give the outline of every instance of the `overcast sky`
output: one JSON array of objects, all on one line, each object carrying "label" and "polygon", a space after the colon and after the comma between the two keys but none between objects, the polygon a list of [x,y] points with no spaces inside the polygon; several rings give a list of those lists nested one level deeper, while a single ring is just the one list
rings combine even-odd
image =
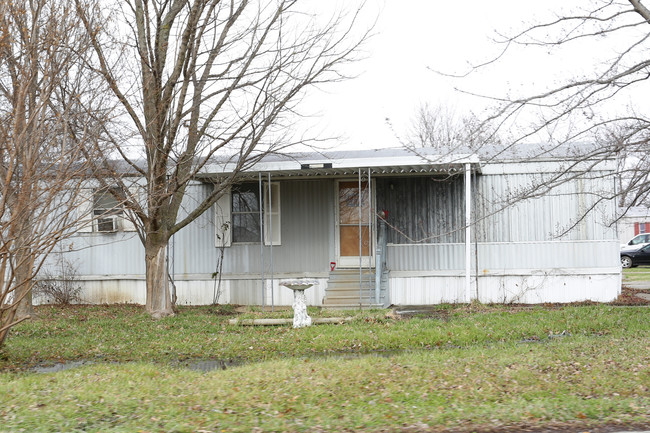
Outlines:
[{"label": "overcast sky", "polygon": [[[536,22],[579,4],[585,5],[584,0],[548,0],[541,2],[514,0],[470,0],[462,1],[394,0],[368,0],[365,15],[378,17],[373,37],[366,46],[367,58],[354,66],[354,73],[360,74],[358,78],[328,87],[325,92],[308,98],[305,103],[309,111],[320,112],[317,123],[326,135],[340,135],[339,146],[352,149],[400,146],[397,136],[403,134],[412,120],[419,105],[426,103],[451,107],[457,112],[472,110],[478,115],[487,104],[487,100],[461,95],[454,87],[495,96],[499,96],[546,87],[589,67],[607,47],[601,40],[598,45],[586,45],[562,56],[526,49],[511,52],[509,56],[494,65],[463,79],[453,79],[437,74],[433,70],[455,73],[466,72],[471,64],[478,64],[496,55],[503,48],[492,41],[497,31],[509,34],[531,22]],[[387,118],[393,124],[394,131],[387,125]]]}]

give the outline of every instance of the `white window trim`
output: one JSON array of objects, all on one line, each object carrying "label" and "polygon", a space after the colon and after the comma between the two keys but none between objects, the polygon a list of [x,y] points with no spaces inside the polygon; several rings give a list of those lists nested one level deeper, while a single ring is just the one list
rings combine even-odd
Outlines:
[{"label": "white window trim", "polygon": [[[107,234],[119,232],[131,232],[136,231],[136,227],[127,215],[128,210],[122,205],[122,212],[121,216],[115,215],[117,227],[115,231],[98,231],[98,221],[94,214],[94,203],[95,195],[101,188],[83,188],[80,193],[77,207],[79,226],[78,232],[83,233],[88,233]],[[132,196],[136,199],[138,199],[139,190],[137,186],[133,186],[128,188]]]},{"label": "white window trim", "polygon": [[[273,236],[273,246],[281,245],[281,191],[279,182],[271,182],[271,200],[275,211],[269,213],[269,193],[268,182],[263,183],[264,205],[263,220],[264,238],[264,244],[268,246],[271,245],[271,231]],[[227,190],[215,203],[215,247],[229,247],[233,245],[232,236],[232,194],[231,189],[229,186]],[[249,242],[243,243],[238,242],[237,245],[254,244]],[[218,229],[223,227],[226,227],[222,232]],[[271,222],[273,225],[272,230],[269,229]]]}]

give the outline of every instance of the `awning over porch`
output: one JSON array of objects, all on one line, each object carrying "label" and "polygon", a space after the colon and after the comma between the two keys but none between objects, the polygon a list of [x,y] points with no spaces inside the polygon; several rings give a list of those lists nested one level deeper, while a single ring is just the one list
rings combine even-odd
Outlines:
[{"label": "awning over porch", "polygon": [[[336,177],[356,175],[361,171],[376,176],[388,176],[416,174],[437,174],[444,175],[464,173],[468,163],[473,171],[480,172],[481,166],[479,158],[476,154],[453,154],[441,155],[433,149],[421,149],[413,150],[402,148],[350,151],[336,151],[265,155],[256,163],[241,170],[237,177],[243,179],[257,179],[259,172],[277,178]],[[213,179],[230,174],[236,169],[238,160],[231,159],[215,160],[203,168],[197,177],[201,179]]]}]

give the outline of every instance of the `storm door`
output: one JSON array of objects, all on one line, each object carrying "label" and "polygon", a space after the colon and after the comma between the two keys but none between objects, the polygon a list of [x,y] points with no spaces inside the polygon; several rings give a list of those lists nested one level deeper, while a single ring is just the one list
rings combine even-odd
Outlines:
[{"label": "storm door", "polygon": [[337,251],[338,255],[337,266],[345,268],[357,267],[368,267],[374,264],[372,260],[374,246],[373,237],[370,193],[367,182],[361,182],[361,191],[359,191],[359,181],[338,181],[337,186]]}]

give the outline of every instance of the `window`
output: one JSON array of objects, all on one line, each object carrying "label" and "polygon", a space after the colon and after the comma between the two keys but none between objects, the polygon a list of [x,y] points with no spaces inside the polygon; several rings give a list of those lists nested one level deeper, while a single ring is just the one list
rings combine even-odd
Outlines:
[{"label": "window", "polygon": [[110,191],[104,190],[95,190],[93,196],[93,231],[98,232],[116,232],[120,228],[124,213],[121,201],[116,198],[116,196],[120,197],[118,189],[111,189]]},{"label": "window", "polygon": [[[112,233],[120,231],[135,231],[136,229],[134,224],[129,216],[129,211],[124,206],[123,202],[127,197],[120,189],[116,188],[105,189],[103,188],[84,188],[78,193],[76,206],[79,224],[78,231],[82,233]],[[131,197],[138,197],[139,191],[137,186],[129,187],[129,193]]]},{"label": "window", "polygon": [[[239,243],[259,243],[263,234],[264,245],[270,245],[272,240],[272,245],[280,245],[281,234],[280,213],[280,184],[272,181],[269,194],[269,183],[264,183],[262,189],[263,197],[260,201],[260,188],[259,183],[245,183],[234,186],[219,199],[215,206],[215,246],[220,247],[229,247],[232,242]],[[260,202],[262,202],[262,208],[260,211]]]},{"label": "window", "polygon": [[635,235],[646,233],[650,232],[650,222],[637,222],[633,225],[635,225]]},{"label": "window", "polygon": [[237,243],[252,242],[259,242],[262,228],[260,222],[260,209],[259,188],[258,184],[243,184],[233,187],[231,195],[232,203],[232,241]]}]

